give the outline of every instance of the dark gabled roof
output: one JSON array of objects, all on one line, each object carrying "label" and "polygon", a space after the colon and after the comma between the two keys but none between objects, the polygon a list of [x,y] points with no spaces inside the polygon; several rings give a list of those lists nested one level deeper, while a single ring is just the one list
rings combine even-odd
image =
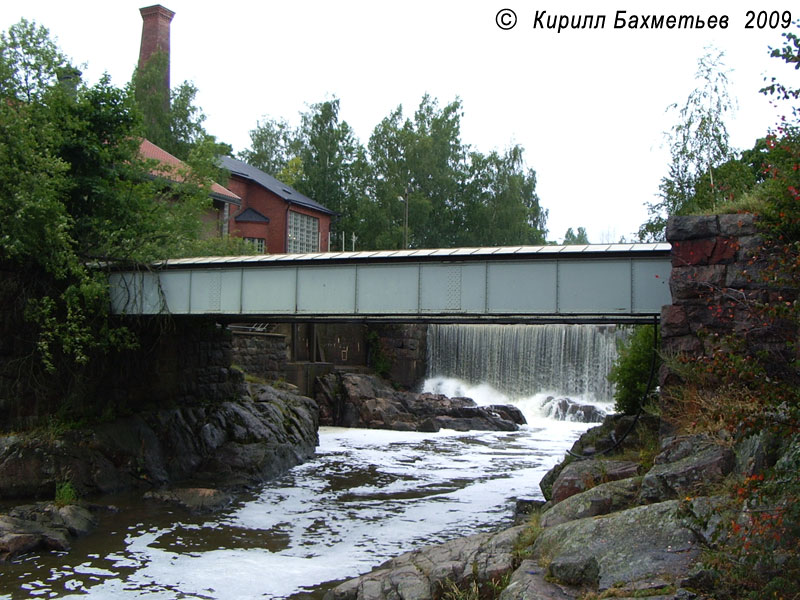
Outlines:
[{"label": "dark gabled roof", "polygon": [[295,190],[290,186],[280,181],[257,168],[253,167],[242,161],[228,156],[222,156],[219,164],[233,174],[255,182],[286,201],[298,205],[327,214],[334,215],[333,211]]},{"label": "dark gabled roof", "polygon": [[240,222],[256,222],[269,223],[270,219],[264,215],[257,211],[251,208],[248,208],[243,211],[234,217],[235,221]]}]

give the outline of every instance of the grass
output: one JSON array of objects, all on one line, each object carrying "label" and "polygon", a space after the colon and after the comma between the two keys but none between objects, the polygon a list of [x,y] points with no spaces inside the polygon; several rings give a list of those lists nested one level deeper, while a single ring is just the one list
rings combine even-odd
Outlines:
[{"label": "grass", "polygon": [[676,588],[673,584],[659,588],[642,590],[632,590],[621,587],[613,587],[601,592],[589,592],[579,597],[579,600],[604,600],[608,598],[644,598],[656,596],[662,596],[671,595],[676,593]]},{"label": "grass", "polygon": [[439,593],[434,596],[437,600],[497,600],[504,589],[508,586],[512,573],[511,570],[500,577],[486,582],[480,582],[475,574],[466,582],[460,584],[450,579],[445,580],[441,585]]},{"label": "grass", "polygon": [[55,503],[59,506],[64,506],[77,503],[79,496],[77,491],[71,481],[67,480],[57,484],[55,491]]},{"label": "grass", "polygon": [[610,457],[611,459],[624,461],[637,462],[641,465],[641,472],[645,472],[652,468],[655,458],[660,453],[660,445],[659,438],[657,433],[647,428],[640,427],[634,432],[637,436],[637,443],[632,447],[627,447]]},{"label": "grass", "polygon": [[526,527],[516,541],[513,550],[513,554],[515,561],[519,562],[531,557],[532,546],[543,530],[543,528],[540,523],[541,515],[538,510],[532,513],[530,518]]},{"label": "grass", "polygon": [[666,421],[676,426],[679,430],[689,434],[704,433],[715,436],[721,441],[731,441],[729,433],[735,431],[743,420],[752,419],[763,412],[763,406],[760,398],[746,388],[725,385],[712,389],[696,385],[687,384],[681,387],[669,389],[669,397],[665,399],[663,416]]},{"label": "grass", "polygon": [[748,213],[759,214],[765,211],[768,203],[762,190],[756,187],[735,200],[720,202],[711,207],[704,209],[700,209],[692,212],[693,215],[704,216],[724,214],[729,214]]}]

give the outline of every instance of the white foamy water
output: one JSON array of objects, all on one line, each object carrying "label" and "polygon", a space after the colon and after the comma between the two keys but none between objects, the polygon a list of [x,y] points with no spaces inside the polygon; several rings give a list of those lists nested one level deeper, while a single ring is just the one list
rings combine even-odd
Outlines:
[{"label": "white foamy water", "polygon": [[[332,428],[322,428],[317,457],[264,486],[260,493],[216,516],[194,517],[162,507],[131,513],[124,524],[126,512],[81,542],[68,555],[33,558],[7,567],[0,581],[0,598],[55,597],[80,598],[185,598],[222,599],[322,597],[315,585],[363,574],[389,558],[416,547],[490,529],[509,523],[516,497],[541,497],[538,483],[549,468],[559,460],[587,425],[553,421],[533,414],[531,424],[516,432],[418,433]],[[504,399],[485,397],[486,403],[498,403]]]},{"label": "white foamy water", "polygon": [[[431,377],[424,382],[422,391],[437,394],[441,394],[451,397],[466,397],[474,400],[478,405],[487,406],[494,404],[512,404],[516,406],[522,411],[530,425],[547,429],[553,426],[553,420],[555,416],[551,400],[565,397],[564,392],[554,391],[541,391],[531,395],[515,396],[498,391],[488,383],[474,385],[454,377]],[[606,414],[613,412],[613,402],[598,401],[594,395],[584,396],[577,394],[571,394],[570,400],[578,404],[592,406]]]}]

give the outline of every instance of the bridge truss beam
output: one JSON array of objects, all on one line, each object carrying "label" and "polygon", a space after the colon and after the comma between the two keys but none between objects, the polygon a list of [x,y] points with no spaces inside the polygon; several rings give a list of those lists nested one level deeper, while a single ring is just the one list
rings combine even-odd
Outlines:
[{"label": "bridge truss beam", "polygon": [[279,255],[171,260],[144,271],[120,271],[110,274],[112,311],[117,314],[215,315],[226,321],[358,321],[456,323],[602,323],[651,322],[671,300],[668,282],[671,269],[669,244],[625,244],[604,246],[552,246],[509,248],[488,248],[298,255]]}]

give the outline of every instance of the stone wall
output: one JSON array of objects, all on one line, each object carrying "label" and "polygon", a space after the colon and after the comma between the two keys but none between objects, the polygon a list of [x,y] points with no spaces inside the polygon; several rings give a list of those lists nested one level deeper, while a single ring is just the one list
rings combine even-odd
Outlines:
[{"label": "stone wall", "polygon": [[408,389],[414,389],[421,385],[426,375],[427,367],[427,325],[421,324],[391,324],[374,326],[370,328],[377,333],[380,346],[380,351],[389,361],[390,365],[387,377],[390,381]]},{"label": "stone wall", "polygon": [[246,392],[242,373],[232,368],[232,344],[230,331],[210,318],[184,317],[172,317],[165,320],[154,318],[140,319],[134,328],[139,337],[140,347],[134,351],[116,353],[95,378],[100,382],[98,391],[114,398],[120,405],[137,406],[148,404],[189,406],[221,402],[237,398]]},{"label": "stone wall", "polygon": [[[231,368],[232,348],[230,332],[210,319],[192,317],[158,318],[129,319],[125,324],[136,334],[138,348],[105,353],[97,352],[84,367],[51,374],[43,371],[33,346],[34,332],[25,327],[21,320],[10,322],[3,320],[2,343],[0,347],[0,430],[30,427],[47,422],[51,415],[58,413],[64,418],[79,421],[85,418],[111,418],[151,408],[173,406],[193,406],[223,402],[240,397],[245,391],[242,373]],[[37,385],[19,385],[26,381],[35,381]]]},{"label": "stone wall", "polygon": [[282,334],[261,332],[244,328],[231,328],[232,334],[232,360],[234,365],[242,368],[245,372],[269,381],[286,379],[289,356],[286,336]]},{"label": "stone wall", "polygon": [[773,352],[777,361],[792,360],[785,353],[787,335],[795,335],[797,331],[787,331],[785,324],[765,324],[755,308],[758,303],[773,301],[786,292],[769,285],[764,279],[764,269],[769,265],[769,257],[762,255],[762,239],[757,230],[756,216],[749,214],[733,214],[692,217],[673,217],[668,221],[667,239],[672,245],[672,271],[670,283],[673,304],[663,307],[661,318],[662,350],[666,355],[685,354],[698,357],[711,356],[716,352],[724,351],[724,337],[734,334],[749,353]]}]

